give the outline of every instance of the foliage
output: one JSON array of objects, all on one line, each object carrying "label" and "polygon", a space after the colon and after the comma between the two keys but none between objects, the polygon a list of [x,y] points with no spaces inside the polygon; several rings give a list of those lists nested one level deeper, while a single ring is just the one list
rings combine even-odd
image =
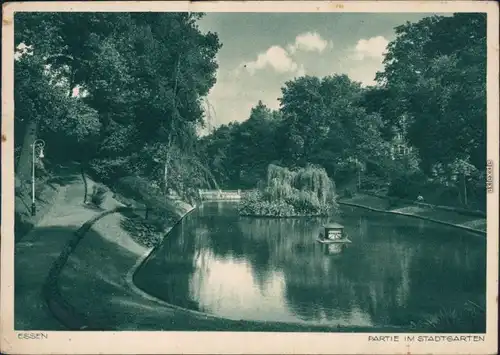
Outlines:
[{"label": "foliage", "polygon": [[157,245],[163,238],[166,231],[172,224],[171,218],[166,218],[164,215],[152,213],[147,219],[143,218],[138,211],[128,211],[123,213],[122,212],[123,217],[121,223],[122,228],[127,231],[133,237],[134,241],[143,246],[151,248]]},{"label": "foliage", "polygon": [[[406,23],[396,28],[396,38],[388,45],[383,71],[377,75],[377,85],[367,88],[343,75],[320,77],[304,76],[283,83],[279,110],[272,110],[259,100],[244,122],[222,125],[207,137],[197,137],[197,128],[204,124],[202,101],[216,81],[217,53],[221,46],[217,34],[200,30],[197,23],[203,13],[16,13],[15,47],[22,45],[27,50],[15,60],[15,102],[15,128],[16,170],[29,173],[30,146],[35,137],[46,140],[46,157],[56,163],[79,162],[102,182],[112,183],[124,177],[137,176],[155,188],[154,194],[163,198],[168,189],[175,190],[182,198],[194,200],[198,187],[254,188],[262,180],[262,198],[283,201],[298,213],[318,211],[330,201],[319,170],[323,169],[340,187],[361,182],[361,188],[383,189],[390,185],[390,195],[414,198],[417,192],[446,196],[450,204],[485,205],[484,173],[486,124],[486,20],[484,14],[474,13],[427,17],[415,23]],[[412,150],[393,159],[390,152],[398,136]],[[292,214],[288,207],[276,207],[277,214]],[[310,166],[299,174],[309,163],[323,167],[314,173]],[[291,175],[271,166],[289,166]]]},{"label": "foliage", "polygon": [[416,200],[417,196],[422,195],[422,187],[423,183],[420,175],[408,173],[403,173],[396,177],[391,180],[388,192],[388,196],[401,198],[408,199]]},{"label": "foliage", "polygon": [[256,190],[251,192],[247,193],[241,202],[239,208],[240,215],[271,216],[280,217],[293,216],[297,214],[293,206],[282,200],[272,202],[265,199],[261,191]]},{"label": "foliage", "polygon": [[167,202],[166,196],[164,196],[159,188],[153,184],[146,178],[137,176],[127,176],[116,181],[114,186],[116,191],[117,192],[127,198],[133,199],[146,206],[147,210],[151,210],[156,214],[162,214],[167,216],[175,214],[175,209],[169,204]]},{"label": "foliage", "polygon": [[234,123],[220,127],[203,141],[208,163],[216,173],[224,186],[246,188],[255,186],[259,180],[265,178],[268,164],[275,164],[298,168],[310,163],[324,167],[328,174],[338,180],[348,181],[357,168],[347,160],[355,158],[364,165],[370,162],[376,165],[389,154],[389,144],[383,140],[379,130],[382,124],[379,113],[368,113],[362,105],[363,89],[360,84],[352,81],[346,75],[336,75],[323,78],[306,76],[286,82],[282,89],[281,107],[279,111],[272,111],[260,102],[252,109],[249,119],[241,123]]},{"label": "foliage", "polygon": [[280,115],[276,112],[271,110],[260,101],[251,111],[250,117],[242,123],[231,123],[227,125],[222,125],[209,136],[203,138],[201,143],[204,153],[204,159],[214,173],[216,179],[224,186],[235,188],[250,188],[255,186],[260,179],[264,178],[269,164],[280,159],[281,153],[279,146],[281,139],[279,135],[280,129]]},{"label": "foliage", "polygon": [[386,96],[382,101],[392,100],[392,104],[383,104],[383,111],[392,119],[405,115],[410,118],[408,133],[409,142],[418,149],[422,162],[422,167],[427,174],[435,163],[448,164],[458,157],[470,156],[472,164],[478,168],[483,167],[485,159],[486,92],[486,14],[474,14],[456,14],[450,17],[431,16],[416,23],[407,23],[396,28],[397,38],[390,43],[384,62],[385,66],[384,71],[378,74],[378,81],[390,96]]},{"label": "foliage", "polygon": [[[344,161],[351,157],[356,157],[360,160],[372,158],[376,159],[375,155],[379,152],[383,153],[383,142],[378,132],[381,122],[377,114],[369,115],[361,105],[363,90],[359,83],[354,82],[344,75],[335,75],[321,79],[307,76],[287,82],[282,89],[281,110],[285,124],[284,131],[287,156],[304,164],[308,162],[324,166],[328,173],[335,176],[340,162]],[[375,145],[379,149],[373,149]]]},{"label": "foliage", "polygon": [[245,215],[276,216],[276,217],[314,215],[327,215],[333,212],[337,206],[335,199],[335,187],[323,168],[311,166],[294,171],[271,164],[268,168],[267,181],[266,185],[261,190],[257,190],[245,195],[241,203],[240,210],[240,214]]},{"label": "foliage", "polygon": [[348,198],[348,199],[353,197],[355,196],[355,192],[351,189],[347,188],[343,190],[345,191],[344,192],[343,196],[344,198]]},{"label": "foliage", "polygon": [[[254,107],[247,121],[223,126],[202,140],[207,162],[223,185],[232,188],[253,187],[266,178],[266,168],[269,163],[297,169],[311,163],[322,166],[339,186],[349,186],[356,182],[363,189],[386,191],[390,184],[391,194],[411,197],[420,190],[431,196],[430,186],[451,205],[462,204],[470,205],[483,204],[484,195],[479,178],[484,171],[486,122],[485,99],[485,14],[455,14],[447,17],[431,16],[414,23],[407,23],[396,28],[396,37],[389,45],[382,72],[377,74],[377,86],[364,88],[343,74],[324,77],[304,76],[287,82],[283,85],[280,110],[273,112],[260,102]],[[403,144],[405,154],[393,154]]]},{"label": "foliage", "polygon": [[421,329],[424,329],[428,332],[436,332],[440,333],[445,332],[449,332],[451,328],[458,333],[465,333],[470,332],[471,329],[484,329],[485,308],[473,302],[469,301],[460,309],[442,309],[437,316],[421,320],[415,325]]},{"label": "foliage", "polygon": [[[430,186],[451,205],[461,204],[474,205],[484,200],[484,191],[479,189],[481,171],[484,171],[486,114],[485,107],[485,14],[457,14],[448,17],[432,16],[415,23],[408,23],[396,28],[397,37],[390,43],[384,62],[384,70],[377,75],[378,85],[364,88],[344,75],[321,77],[306,76],[286,82],[282,88],[281,107],[275,114],[260,102],[254,107],[248,120],[242,123],[224,126],[203,140],[208,153],[208,165],[219,171],[222,184],[231,188],[252,187],[266,177],[265,167],[269,164],[288,166],[295,169],[313,163],[322,166],[338,185],[352,185],[353,181],[360,184],[362,189],[385,190],[391,185],[391,194],[412,198],[420,190],[431,196]],[[404,154],[391,155],[391,149],[402,143],[407,147]],[[258,121],[256,117],[268,117]],[[254,126],[251,121],[260,123]],[[276,186],[276,193],[281,193]]]},{"label": "foliage", "polygon": [[196,128],[203,123],[202,99],[214,84],[217,66],[216,55],[221,46],[216,33],[202,33],[196,22],[204,15],[197,13],[34,13],[16,13],[15,46],[27,50],[15,60],[15,101],[23,105],[16,105],[16,148],[25,170],[29,169],[29,147],[34,137],[43,138],[46,142],[47,159],[59,163],[77,161],[99,180],[109,183],[130,175],[138,175],[161,186],[168,186],[192,196],[192,189],[213,183],[213,177],[198,155]]}]

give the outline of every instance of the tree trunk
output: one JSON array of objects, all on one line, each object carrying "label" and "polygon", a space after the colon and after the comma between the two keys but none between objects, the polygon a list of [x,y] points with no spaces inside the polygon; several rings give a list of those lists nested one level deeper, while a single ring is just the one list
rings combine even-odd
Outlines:
[{"label": "tree trunk", "polygon": [[73,63],[72,63],[70,71],[69,86],[69,91],[68,96],[71,98],[73,94],[74,83],[75,79],[75,74],[76,74],[74,69],[73,68]]},{"label": "tree trunk", "polygon": [[168,193],[168,168],[169,156],[169,152],[170,148],[168,148],[166,155],[164,166],[164,193],[166,197]]},{"label": "tree trunk", "polygon": [[[164,194],[167,195],[168,189],[168,166],[170,150],[172,146],[173,141],[174,127],[174,118],[172,115],[170,123],[170,131],[168,136],[167,149],[165,160],[164,173]],[[176,100],[178,85],[178,78],[180,67],[180,54],[177,60],[176,67],[176,71],[173,91],[172,106],[174,113],[176,109]]]},{"label": "tree trunk", "polygon": [[467,195],[467,187],[466,176],[464,173],[463,177],[463,181],[464,195],[464,203],[467,207],[468,204]]},{"label": "tree trunk", "polygon": [[85,175],[85,171],[84,164],[82,161],[80,164],[80,168],[81,176],[83,181],[84,187],[84,195],[83,202],[84,204],[87,203],[88,191],[88,187],[87,180]]},{"label": "tree trunk", "polygon": [[361,170],[362,169],[358,168],[358,191],[361,191]]}]

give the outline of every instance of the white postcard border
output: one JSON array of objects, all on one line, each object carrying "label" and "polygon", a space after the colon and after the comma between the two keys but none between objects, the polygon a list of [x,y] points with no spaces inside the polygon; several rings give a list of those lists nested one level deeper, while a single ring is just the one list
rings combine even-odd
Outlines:
[{"label": "white postcard border", "polygon": [[[207,353],[235,354],[242,353],[267,354],[325,353],[346,354],[452,354],[477,354],[496,353],[497,348],[498,290],[498,257],[499,125],[499,61],[498,6],[495,2],[461,1],[440,2],[436,1],[408,1],[290,2],[159,2],[26,2],[3,4],[2,66],[2,185],[1,266],[1,350],[6,353],[27,354],[70,354],[115,353],[127,354],[182,353],[198,354]],[[13,98],[14,35],[13,13],[20,11],[121,11],[153,11],[251,12],[408,12],[431,13],[460,12],[484,12],[488,13],[487,32],[487,102],[488,114],[487,137],[487,158],[493,162],[493,193],[488,193],[487,204],[487,334],[471,334],[471,336],[484,336],[484,340],[459,342],[439,341],[418,341],[418,336],[464,336],[464,334],[382,334],[360,333],[297,333],[227,332],[43,332],[48,338],[40,340],[20,339],[21,332],[13,330],[14,318],[13,256],[14,244],[14,210],[12,206],[14,201],[13,120],[14,115]],[[399,337],[398,341],[369,341],[369,337],[378,335]],[[405,336],[416,337],[414,341],[405,341]]]}]

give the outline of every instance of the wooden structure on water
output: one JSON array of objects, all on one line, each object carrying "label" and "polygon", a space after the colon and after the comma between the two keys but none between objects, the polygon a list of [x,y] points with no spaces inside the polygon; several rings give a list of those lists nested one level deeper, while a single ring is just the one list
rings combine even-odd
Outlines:
[{"label": "wooden structure on water", "polygon": [[318,240],[317,241],[325,246],[325,251],[329,254],[340,254],[346,245],[352,243],[348,237],[344,230],[344,226],[336,223],[331,223],[324,226],[324,232],[320,233]]}]

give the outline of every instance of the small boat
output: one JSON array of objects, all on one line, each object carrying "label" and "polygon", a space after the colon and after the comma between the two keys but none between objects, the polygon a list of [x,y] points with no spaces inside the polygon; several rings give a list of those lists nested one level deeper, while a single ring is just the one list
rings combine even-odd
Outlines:
[{"label": "small boat", "polygon": [[336,223],[332,223],[324,226],[324,233],[321,233],[317,241],[323,244],[347,244],[352,242],[348,237],[344,230],[344,226]]}]

